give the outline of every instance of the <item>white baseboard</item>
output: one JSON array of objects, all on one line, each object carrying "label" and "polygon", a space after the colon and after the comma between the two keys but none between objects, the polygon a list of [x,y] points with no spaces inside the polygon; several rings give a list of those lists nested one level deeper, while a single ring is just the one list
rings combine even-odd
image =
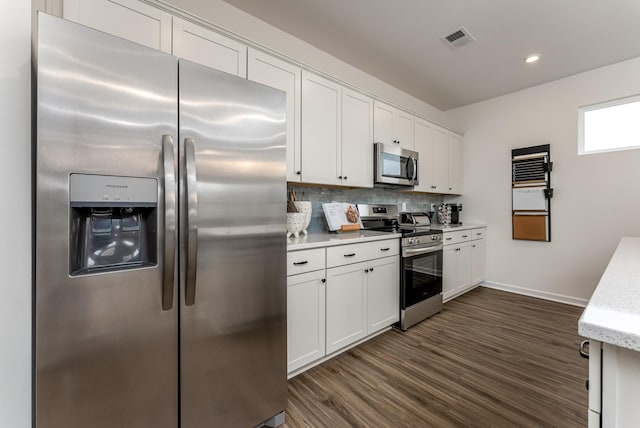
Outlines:
[{"label": "white baseboard", "polygon": [[575,306],[584,307],[588,304],[588,299],[577,298],[560,294],[526,288],[507,284],[485,281],[480,286],[509,292],[538,298],[558,302]]}]

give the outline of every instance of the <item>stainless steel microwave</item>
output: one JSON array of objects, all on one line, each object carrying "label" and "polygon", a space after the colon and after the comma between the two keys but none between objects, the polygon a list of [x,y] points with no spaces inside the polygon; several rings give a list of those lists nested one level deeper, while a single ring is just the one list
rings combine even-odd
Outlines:
[{"label": "stainless steel microwave", "polygon": [[390,145],[381,143],[375,143],[374,148],[374,183],[377,184],[411,186],[418,185],[419,156],[418,152],[413,151]]}]

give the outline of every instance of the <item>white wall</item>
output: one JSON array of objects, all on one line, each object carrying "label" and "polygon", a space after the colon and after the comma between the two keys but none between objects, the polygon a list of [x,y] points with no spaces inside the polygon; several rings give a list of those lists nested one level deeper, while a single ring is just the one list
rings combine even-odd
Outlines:
[{"label": "white wall", "polygon": [[443,112],[424,102],[330,55],[307,43],[264,22],[243,11],[220,0],[145,0],[152,4],[167,4],[186,12],[276,52],[343,81],[397,105],[405,108],[423,117],[446,127]]},{"label": "white wall", "polygon": [[31,182],[30,161],[31,157],[30,122],[30,14],[31,6],[29,1],[3,1],[3,8],[0,20],[0,45],[2,53],[0,64],[0,127],[1,131],[0,180],[2,187],[2,202],[0,210],[0,224],[3,228],[0,250],[0,301],[2,305],[0,312],[0,427],[31,427],[31,222]]},{"label": "white wall", "polygon": [[[640,236],[640,150],[581,156],[577,156],[577,107],[640,93],[640,58],[634,59],[454,110],[445,113],[450,125],[465,132],[465,176],[464,221],[478,220],[488,223],[487,258],[487,281],[520,287],[549,298],[567,297],[577,303],[590,297],[621,236]],[[511,149],[547,143],[551,144],[551,157],[554,164],[552,182],[555,192],[552,202],[552,243],[511,240],[511,211],[510,165]]]}]

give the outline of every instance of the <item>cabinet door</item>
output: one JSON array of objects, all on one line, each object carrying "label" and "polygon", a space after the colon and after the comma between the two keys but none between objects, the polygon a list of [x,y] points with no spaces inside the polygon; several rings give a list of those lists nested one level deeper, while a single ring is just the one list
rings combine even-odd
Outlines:
[{"label": "cabinet door", "polygon": [[287,277],[287,354],[288,372],[291,372],[324,356],[325,352],[325,285],[323,281],[325,276],[325,270]]},{"label": "cabinet door", "polygon": [[467,290],[471,287],[471,246],[470,242],[465,242],[457,244],[445,246],[443,252],[443,299],[447,300]]},{"label": "cabinet door", "polygon": [[342,184],[341,171],[341,85],[308,72],[302,70],[302,182],[336,185]]},{"label": "cabinet door", "polygon": [[286,151],[287,167],[287,181],[301,182],[301,162],[300,121],[301,104],[300,93],[301,69],[291,64],[254,49],[248,48],[248,79],[284,91],[286,95],[287,145]]},{"label": "cabinet door", "polygon": [[435,186],[433,183],[433,171],[432,164],[433,160],[432,153],[433,148],[432,135],[432,127],[430,123],[416,117],[414,127],[414,150],[419,153],[419,178],[418,176],[419,184],[413,190],[424,192],[431,192],[435,191]]},{"label": "cabinet door", "polygon": [[171,39],[172,17],[167,13],[136,0],[63,0],[63,18],[164,52],[171,53]]},{"label": "cabinet door", "polygon": [[462,194],[463,190],[463,140],[460,135],[449,132],[449,154],[448,165],[449,163],[448,180],[449,184],[448,193],[458,194]]},{"label": "cabinet door", "polygon": [[431,187],[434,192],[443,193],[448,192],[449,166],[449,158],[448,131],[435,125],[432,130],[432,161],[431,165],[433,174]]},{"label": "cabinet door", "polygon": [[181,58],[241,77],[246,78],[247,46],[208,29],[176,17],[173,17],[173,54]]},{"label": "cabinet door", "polygon": [[395,108],[380,102],[376,101],[374,103],[374,143],[394,144],[395,136],[394,137],[393,124]]},{"label": "cabinet door", "polygon": [[342,95],[342,184],[350,186],[367,187],[373,187],[373,99],[359,93],[343,88]]},{"label": "cabinet door", "polygon": [[471,288],[472,284],[472,249],[470,241],[457,246],[459,249],[457,257],[458,257],[458,273],[457,294],[461,293]]},{"label": "cabinet door", "polygon": [[369,270],[367,277],[367,302],[368,306],[367,317],[368,321],[367,334],[371,334],[381,329],[391,325],[399,320],[399,257],[388,257],[368,262]]},{"label": "cabinet door", "polygon": [[458,267],[457,246],[445,246],[443,252],[443,300],[447,300],[454,296],[456,293],[457,286],[459,282],[458,277],[459,276]]},{"label": "cabinet door", "polygon": [[326,296],[326,353],[330,354],[366,336],[367,332],[366,274],[367,263],[357,263],[349,265],[327,269]]},{"label": "cabinet door", "polygon": [[400,146],[405,149],[414,150],[414,116],[406,112],[396,109],[394,116],[394,136]]},{"label": "cabinet door", "polygon": [[485,239],[479,239],[471,242],[472,278],[471,284],[472,286],[483,282],[486,278],[486,243]]}]

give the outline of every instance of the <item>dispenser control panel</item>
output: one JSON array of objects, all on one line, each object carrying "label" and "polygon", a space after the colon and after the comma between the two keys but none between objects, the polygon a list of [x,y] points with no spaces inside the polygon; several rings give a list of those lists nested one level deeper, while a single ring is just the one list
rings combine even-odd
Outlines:
[{"label": "dispenser control panel", "polygon": [[156,178],[148,178],[79,174],[70,174],[70,203],[72,207],[77,206],[151,206],[157,205],[158,195],[158,184]]}]

